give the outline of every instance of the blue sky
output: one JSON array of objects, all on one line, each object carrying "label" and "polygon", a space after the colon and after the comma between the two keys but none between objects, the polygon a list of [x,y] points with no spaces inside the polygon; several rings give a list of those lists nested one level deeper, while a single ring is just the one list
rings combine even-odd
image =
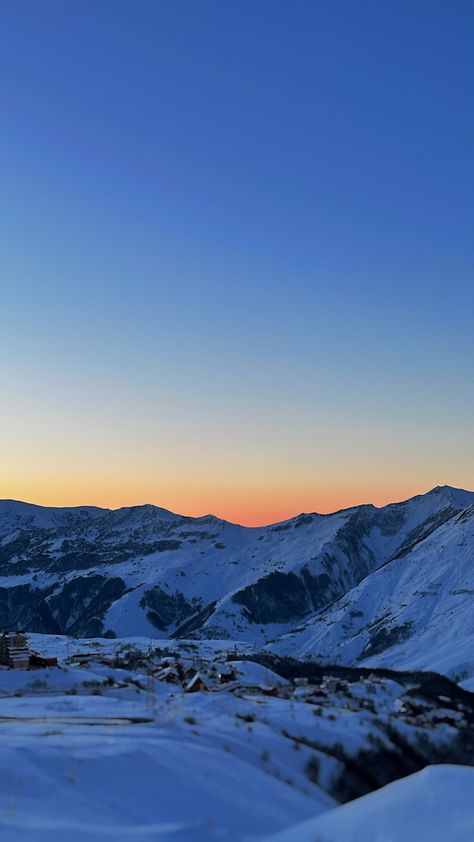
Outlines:
[{"label": "blue sky", "polygon": [[0,367],[5,408],[0,428],[6,452],[0,494],[43,502],[121,504],[151,501],[194,514],[210,510],[249,522],[368,500],[378,502],[445,482],[473,487],[473,114],[472,3],[423,2],[59,2],[0,2],[0,288]]}]

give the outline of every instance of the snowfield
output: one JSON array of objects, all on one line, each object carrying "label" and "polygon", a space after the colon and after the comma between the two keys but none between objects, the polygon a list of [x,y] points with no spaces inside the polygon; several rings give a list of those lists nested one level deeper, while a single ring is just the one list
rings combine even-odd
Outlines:
[{"label": "snowfield", "polygon": [[440,527],[405,556],[398,557],[367,576],[363,581],[328,608],[306,622],[303,628],[283,637],[270,647],[281,654],[307,655],[326,662],[357,663],[369,666],[385,666],[400,669],[430,669],[447,674],[458,680],[474,678],[474,505]]},{"label": "snowfield", "polygon": [[15,669],[0,664],[0,837],[3,842],[91,842],[110,839],[191,842],[473,842],[474,833],[474,493],[441,486],[424,495],[379,509],[367,505],[329,515],[305,514],[279,524],[251,530],[213,517],[187,518],[149,505],[114,511],[92,508],[48,509],[12,501],[0,501],[0,629],[26,629],[31,649],[39,656],[57,659],[57,665]]},{"label": "snowfield", "polygon": [[[399,681],[365,672],[343,678],[329,674],[311,678],[290,676],[297,662],[274,661],[274,669],[252,660],[252,652],[236,655],[237,645],[218,642],[127,640],[74,640],[63,637],[32,635],[31,645],[39,654],[59,656],[59,666],[26,670],[0,668],[0,826],[1,840],[89,840],[117,839],[190,840],[297,840],[393,842],[409,839],[471,841],[474,817],[472,802],[473,769],[445,764],[466,762],[474,750],[474,697],[446,680],[435,689],[423,676],[399,673]],[[444,763],[379,789],[386,782],[430,763]],[[206,688],[194,693],[185,692],[190,677],[198,672]],[[380,836],[385,815],[394,814],[389,835]],[[416,833],[413,837],[402,836],[410,822]],[[430,821],[438,835],[429,837]]]},{"label": "snowfield", "polygon": [[322,817],[293,827],[289,830],[269,837],[269,842],[347,842],[426,842],[463,842],[474,837],[474,807],[470,803],[474,786],[474,770],[467,767],[457,767],[446,765],[427,768],[407,778],[390,784],[373,794],[359,799],[338,809],[330,811]]},{"label": "snowfield", "polygon": [[[428,660],[436,654],[439,669],[471,675],[472,663],[464,642],[455,656],[450,636],[472,635],[472,597],[474,592],[472,493],[443,486],[404,502],[382,507],[362,506],[328,515],[304,514],[282,523],[260,528],[246,528],[211,517],[188,518],[148,505],[112,511],[92,508],[54,509],[0,500],[0,628],[23,628],[31,632],[87,637],[130,637],[223,639],[249,642],[260,648],[268,644],[275,652],[333,658],[333,652],[343,664],[388,652],[386,662],[435,668]],[[406,640],[410,641],[407,651],[395,648]]]}]

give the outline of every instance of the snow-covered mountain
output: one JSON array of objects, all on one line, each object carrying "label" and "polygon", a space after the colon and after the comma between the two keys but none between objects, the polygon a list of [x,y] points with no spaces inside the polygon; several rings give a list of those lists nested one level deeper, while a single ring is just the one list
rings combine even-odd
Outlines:
[{"label": "snow-covered mountain", "polygon": [[[328,515],[304,514],[283,523],[252,530],[211,517],[189,519],[149,505],[113,511],[94,508],[50,509],[9,501],[0,502],[0,628],[27,627],[33,653],[29,670],[0,665],[1,687],[0,834],[4,840],[94,842],[108,838],[245,842],[286,842],[297,840],[376,842],[389,826],[392,841],[467,842],[473,838],[474,812],[472,807],[474,690],[474,493],[443,487],[407,501],[382,508],[362,506]],[[445,676],[419,669],[439,670],[464,683],[462,688]]]},{"label": "snow-covered mountain", "polygon": [[274,644],[276,651],[301,657],[309,656],[323,662],[385,666],[401,669],[428,668],[451,675],[459,680],[472,676],[474,668],[474,504],[441,525],[407,552],[398,553],[330,606],[307,620],[302,626],[283,637]]},{"label": "snow-covered mountain", "polygon": [[[359,661],[418,666],[427,665],[453,668],[452,641],[467,641],[472,635],[471,610],[474,592],[472,492],[439,486],[427,494],[381,508],[365,505],[327,515],[304,514],[284,522],[260,528],[241,527],[210,516],[190,519],[150,505],[112,510],[87,507],[56,509],[12,501],[0,501],[0,628],[23,627],[30,631],[87,636],[199,637],[244,640],[287,654],[312,655],[346,663]],[[463,670],[461,659],[456,656],[456,669]]]}]

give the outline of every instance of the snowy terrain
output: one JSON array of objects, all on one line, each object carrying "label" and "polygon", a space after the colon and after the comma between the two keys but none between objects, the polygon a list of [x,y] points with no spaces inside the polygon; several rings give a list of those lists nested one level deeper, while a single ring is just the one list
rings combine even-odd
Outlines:
[{"label": "snowy terrain", "polygon": [[[409,839],[466,842],[472,839],[474,770],[466,767],[474,751],[474,697],[445,680],[437,687],[420,676],[401,674],[397,681],[372,674],[291,679],[282,674],[295,667],[276,659],[275,671],[212,643],[136,640],[74,640],[63,637],[32,635],[32,645],[39,653],[59,656],[59,666],[32,670],[0,669],[0,831],[2,840],[62,840],[147,839],[186,842],[190,839],[247,842],[272,839],[371,842],[382,838],[396,842]],[[197,669],[207,688],[195,693],[184,692]],[[391,835],[379,836],[386,814],[392,815]],[[186,676],[182,681],[172,672],[177,663]],[[411,775],[395,785],[388,783],[401,775]],[[442,763],[419,774],[427,763]]]},{"label": "snowy terrain", "polygon": [[329,812],[319,819],[311,820],[269,837],[269,842],[341,842],[419,842],[463,842],[474,837],[474,812],[469,803],[469,795],[474,785],[474,774],[472,768],[448,766],[432,766],[407,778],[389,785],[372,795],[361,798],[344,807]]},{"label": "snowy terrain", "polygon": [[381,508],[362,506],[328,515],[304,514],[283,523],[250,529],[214,518],[187,518],[150,505],[114,511],[93,508],[53,509],[0,500],[0,629],[26,628],[33,651],[59,660],[57,666],[15,669],[0,665],[0,837],[7,842],[130,840],[256,842],[471,842],[474,837],[474,578],[474,493],[442,487],[410,500]]},{"label": "snowy terrain", "polygon": [[371,574],[328,608],[306,622],[303,627],[280,640],[272,647],[280,653],[311,657],[323,662],[385,666],[401,669],[433,669],[461,680],[474,678],[474,505],[433,532],[409,553],[396,558]]},{"label": "snowy terrain", "polygon": [[[404,502],[379,509],[366,505],[324,516],[310,513],[269,527],[245,528],[212,517],[189,519],[149,505],[112,511],[93,508],[49,509],[11,501],[0,502],[0,627],[77,636],[110,636],[189,637],[248,640],[260,647],[270,643],[278,651],[313,653],[325,657],[335,651],[343,662],[369,657],[419,634],[422,625],[425,638],[401,653],[404,664],[435,666],[429,662],[435,651],[439,669],[443,669],[443,658],[436,643],[446,624],[455,636],[464,628],[467,637],[473,630],[464,622],[474,591],[472,525],[456,517],[474,503],[474,493],[443,487]],[[471,672],[472,664],[466,652],[467,666],[452,662],[451,640],[446,638],[446,669]],[[460,618],[458,629],[451,629],[453,614]],[[363,626],[375,623],[371,632]],[[303,627],[289,639],[284,637]]]}]

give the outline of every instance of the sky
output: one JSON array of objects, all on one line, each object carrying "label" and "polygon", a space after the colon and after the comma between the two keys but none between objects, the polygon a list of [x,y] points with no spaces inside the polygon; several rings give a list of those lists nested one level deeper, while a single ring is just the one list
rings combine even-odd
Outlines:
[{"label": "sky", "polygon": [[380,505],[446,484],[474,489],[474,405],[473,2],[428,0],[225,0],[0,0],[0,496],[49,505],[93,504],[112,507],[150,502],[190,516],[209,513],[253,526],[306,511],[326,512],[368,501]]}]

